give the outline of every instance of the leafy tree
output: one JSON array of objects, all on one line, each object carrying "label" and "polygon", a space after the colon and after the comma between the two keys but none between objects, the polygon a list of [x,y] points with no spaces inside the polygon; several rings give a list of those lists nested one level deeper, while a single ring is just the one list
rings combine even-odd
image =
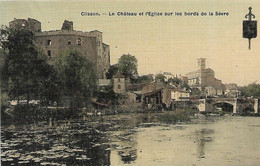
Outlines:
[{"label": "leafy tree", "polygon": [[115,65],[111,65],[107,73],[106,74],[106,78],[109,79],[113,78],[113,76],[117,73],[119,69],[117,68],[119,68],[118,65],[119,64],[113,64]]},{"label": "leafy tree", "polygon": [[3,52],[1,56],[5,56],[4,58],[4,62],[1,74],[1,80],[7,84],[6,89],[10,97],[18,99],[25,98],[27,99],[27,105],[29,105],[29,100],[33,98],[40,98],[43,86],[42,87],[43,82],[48,74],[46,71],[49,67],[47,63],[47,56],[42,53],[33,43],[33,33],[30,31],[22,29],[20,30],[5,28],[1,27],[1,47],[3,48]]},{"label": "leafy tree", "polygon": [[134,83],[149,83],[154,81],[153,78],[153,76],[151,75],[141,75],[143,76],[139,76],[136,80],[135,78]]},{"label": "leafy tree", "polygon": [[175,77],[174,78],[170,78],[168,79],[168,83],[171,83],[169,82],[177,84],[181,84],[182,82],[179,78]]},{"label": "leafy tree", "polygon": [[165,81],[166,77],[162,74],[158,74],[155,76],[155,80],[161,82],[165,83]]},{"label": "leafy tree", "polygon": [[60,84],[61,86],[61,82],[58,78],[57,73],[54,66],[52,65],[48,65],[50,66],[46,69],[45,70],[45,78],[42,82],[41,88],[42,86],[41,95],[41,100],[43,104],[44,102],[46,106],[54,103],[54,102],[59,103],[62,93],[61,94],[61,89]]},{"label": "leafy tree", "polygon": [[248,97],[252,97],[250,96],[256,97],[260,97],[260,84],[252,83],[248,85],[241,88],[242,94]]},{"label": "leafy tree", "polygon": [[137,59],[133,56],[129,54],[123,54],[118,61],[118,68],[120,72],[124,75],[125,75],[126,78],[134,78],[138,75],[137,68],[138,64],[137,66]]},{"label": "leafy tree", "polygon": [[187,90],[191,90],[190,86],[186,83],[182,83],[184,84],[181,84],[181,88],[184,89],[185,88]]},{"label": "leafy tree", "polygon": [[113,86],[111,85],[108,86],[98,87],[96,91],[94,93],[95,97],[97,97],[97,101],[100,102],[102,102],[110,104],[115,104],[117,99],[118,99],[118,98],[117,94],[113,91]]},{"label": "leafy tree", "polygon": [[93,66],[91,62],[85,56],[80,53],[76,51],[71,50],[67,50],[65,51],[64,51],[56,57],[54,59],[54,66],[57,73],[58,79],[60,84],[61,90],[64,95],[72,97],[71,107],[73,108],[78,107],[82,107],[83,105],[83,101],[89,101],[92,96],[94,91],[96,88],[97,81],[96,80],[96,75],[93,69]]}]

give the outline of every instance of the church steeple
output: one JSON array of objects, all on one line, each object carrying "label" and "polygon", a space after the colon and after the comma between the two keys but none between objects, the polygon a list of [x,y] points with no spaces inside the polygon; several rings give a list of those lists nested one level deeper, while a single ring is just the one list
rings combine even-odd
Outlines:
[{"label": "church steeple", "polygon": [[199,58],[198,60],[197,58],[198,64],[198,69],[201,70],[205,69],[206,67],[206,63],[205,62],[206,58]]}]

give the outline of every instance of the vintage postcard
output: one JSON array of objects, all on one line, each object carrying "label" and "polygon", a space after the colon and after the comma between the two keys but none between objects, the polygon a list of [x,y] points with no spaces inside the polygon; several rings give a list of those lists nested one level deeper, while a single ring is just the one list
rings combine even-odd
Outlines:
[{"label": "vintage postcard", "polygon": [[0,35],[1,117],[1,166],[21,165],[50,166],[54,165],[65,166],[104,165],[173,166],[260,166],[260,41],[259,37],[260,1],[256,0],[247,1],[241,0],[136,0],[122,1],[118,0],[80,1],[49,1],[0,1]]}]

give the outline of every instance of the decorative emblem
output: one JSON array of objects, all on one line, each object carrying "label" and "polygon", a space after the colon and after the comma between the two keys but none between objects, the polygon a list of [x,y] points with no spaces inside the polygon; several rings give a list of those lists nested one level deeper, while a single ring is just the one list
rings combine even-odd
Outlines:
[{"label": "decorative emblem", "polygon": [[253,21],[252,19],[256,18],[255,17],[254,13],[253,15],[251,9],[253,8],[249,7],[249,13],[244,17],[247,18],[248,18],[248,20],[244,20],[243,23],[243,38],[247,38],[249,42],[249,47],[247,48],[251,49],[251,40],[252,38],[256,38],[257,36],[257,21],[255,20]]}]

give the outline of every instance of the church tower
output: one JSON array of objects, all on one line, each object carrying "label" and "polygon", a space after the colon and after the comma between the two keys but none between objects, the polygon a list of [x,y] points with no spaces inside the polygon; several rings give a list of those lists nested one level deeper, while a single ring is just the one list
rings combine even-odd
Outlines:
[{"label": "church tower", "polygon": [[198,60],[197,58],[198,64],[198,69],[201,70],[205,69],[206,67],[206,66],[205,62],[206,58],[199,58]]},{"label": "church tower", "polygon": [[204,71],[206,67],[206,62],[205,64],[206,58],[199,58],[198,60],[197,58],[198,64],[198,81],[199,85],[204,85],[205,83],[205,78],[206,80],[205,76]]}]

